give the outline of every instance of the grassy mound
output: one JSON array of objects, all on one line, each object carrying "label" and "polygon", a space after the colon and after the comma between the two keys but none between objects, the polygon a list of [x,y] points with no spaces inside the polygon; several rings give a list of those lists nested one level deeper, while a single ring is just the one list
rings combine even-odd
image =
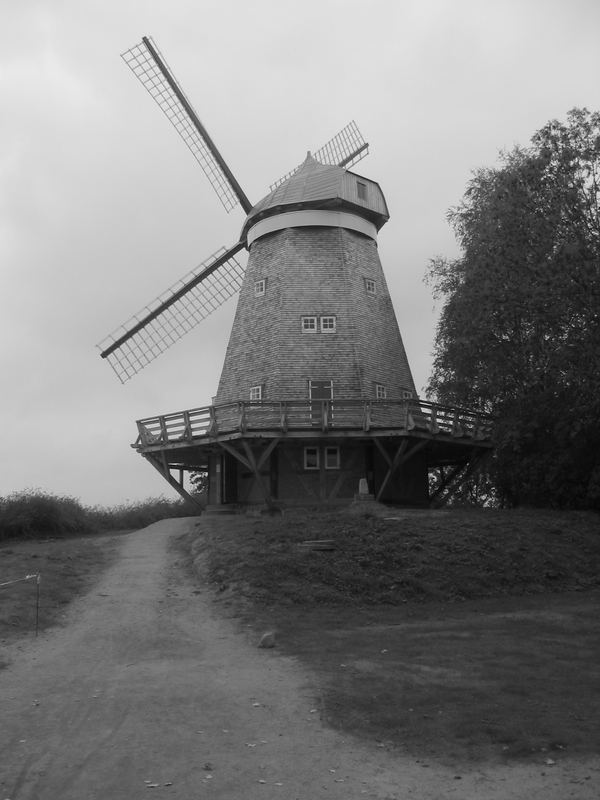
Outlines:
[{"label": "grassy mound", "polygon": [[[600,635],[597,619],[600,579],[600,529],[598,515],[534,511],[402,511],[375,507],[377,514],[339,512],[290,512],[279,518],[203,517],[190,540],[197,570],[212,583],[231,610],[244,619],[247,634],[256,644],[265,630],[276,630],[278,649],[308,667],[314,683],[314,704],[324,722],[347,733],[411,755],[425,768],[432,757],[457,767],[468,762],[524,760],[536,762],[543,771],[567,756],[596,754],[600,746],[598,674]],[[331,540],[331,549],[319,550],[303,547],[304,540]]]},{"label": "grassy mound", "polygon": [[[195,555],[201,554],[209,579],[221,591],[232,590],[237,598],[262,604],[393,604],[431,600],[456,601],[470,598],[572,591],[600,586],[600,519],[594,513],[527,511],[402,511],[386,509],[383,514],[309,511],[295,511],[280,517],[244,517],[208,518],[200,524],[203,534],[194,541]],[[330,549],[316,549],[302,544],[308,540],[330,540]]]}]

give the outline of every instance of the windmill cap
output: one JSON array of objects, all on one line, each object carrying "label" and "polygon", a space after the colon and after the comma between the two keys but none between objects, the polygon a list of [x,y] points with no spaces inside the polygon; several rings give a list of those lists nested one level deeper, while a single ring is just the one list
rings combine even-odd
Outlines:
[{"label": "windmill cap", "polygon": [[389,214],[383,193],[377,183],[347,170],[342,167],[323,164],[316,160],[308,150],[305,160],[291,176],[255,205],[247,216],[242,232],[242,239],[246,238],[250,228],[264,218],[292,211],[313,209],[332,210],[345,210],[362,217],[373,224],[378,231],[389,218]]}]

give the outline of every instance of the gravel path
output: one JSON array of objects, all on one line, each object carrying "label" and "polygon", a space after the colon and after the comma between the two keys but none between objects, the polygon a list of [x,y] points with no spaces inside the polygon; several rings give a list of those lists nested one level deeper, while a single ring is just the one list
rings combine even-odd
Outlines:
[{"label": "gravel path", "polygon": [[0,673],[0,800],[134,800],[144,798],[239,800],[313,800],[317,798],[389,800],[455,798],[459,800],[506,800],[512,798],[555,800],[598,798],[599,763],[564,763],[558,768],[489,768],[466,773],[452,771],[434,764],[426,766],[362,744],[322,727],[313,705],[314,686],[298,665],[272,651],[251,647],[228,620],[216,616],[208,596],[197,591],[178,567],[168,541],[188,529],[190,520],[169,520],[123,537],[119,559],[88,595],[74,603],[65,626],[10,649],[11,665]]}]

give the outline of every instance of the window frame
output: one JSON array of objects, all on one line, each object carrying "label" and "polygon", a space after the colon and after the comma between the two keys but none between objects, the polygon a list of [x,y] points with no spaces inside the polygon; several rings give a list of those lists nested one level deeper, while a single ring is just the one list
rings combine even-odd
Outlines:
[{"label": "window frame", "polygon": [[377,400],[383,400],[387,399],[387,390],[386,386],[380,383],[375,383],[375,396]]},{"label": "window frame", "polygon": [[[250,402],[261,402],[263,399],[263,384],[258,385],[250,386],[249,397]],[[257,394],[259,395],[253,397],[253,393]]]},{"label": "window frame", "polygon": [[[331,334],[337,332],[337,317],[334,315],[325,315],[320,317],[319,322],[320,332],[326,334]],[[331,320],[334,326],[325,328],[323,323],[327,320]]]},{"label": "window frame", "polygon": [[[339,470],[341,461],[340,451],[340,447],[337,445],[327,445],[324,449],[324,464],[325,470]],[[333,452],[335,459],[334,458],[335,463],[330,465],[329,460],[329,455]]]},{"label": "window frame", "polygon": [[258,280],[254,282],[254,297],[261,297],[265,295],[266,291],[267,279],[263,278]]},{"label": "window frame", "polygon": [[[320,448],[317,446],[305,446],[303,449],[303,463],[305,471],[316,471],[320,470]],[[309,451],[314,457],[314,464],[309,464]]]},{"label": "window frame", "polygon": [[377,293],[376,288],[376,282],[374,279],[365,277],[364,279],[365,285],[365,290],[368,295],[372,296],[376,296]]},{"label": "window frame", "polygon": [[[318,331],[318,317],[313,315],[307,315],[301,317],[301,332],[304,334],[316,334]],[[309,321],[314,323],[314,327],[308,327],[307,324]]]}]

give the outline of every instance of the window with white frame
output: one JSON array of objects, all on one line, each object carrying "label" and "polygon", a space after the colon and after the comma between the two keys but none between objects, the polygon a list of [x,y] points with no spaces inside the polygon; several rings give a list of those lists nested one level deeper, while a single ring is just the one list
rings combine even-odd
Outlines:
[{"label": "window with white frame", "polygon": [[326,470],[336,470],[340,468],[340,448],[337,446],[326,446],[325,449],[325,458],[324,458]]},{"label": "window with white frame", "polygon": [[254,295],[257,297],[264,296],[266,291],[266,279],[262,279],[254,282]]},{"label": "window with white frame", "polygon": [[320,319],[320,328],[322,333],[334,333],[336,330],[336,316],[322,316]]},{"label": "window with white frame", "polygon": [[308,447],[304,447],[304,470],[318,470],[320,465],[319,454],[319,448],[310,446]]},{"label": "window with white frame", "polygon": [[365,287],[367,294],[372,295],[376,295],[376,283],[373,279],[365,278]]},{"label": "window with white frame", "polygon": [[250,401],[262,401],[262,385],[257,385],[250,388]]},{"label": "window with white frame", "polygon": [[387,391],[385,386],[376,382],[375,387],[375,391],[376,399],[387,399]]},{"label": "window with white frame", "polygon": [[305,333],[317,333],[317,316],[304,316],[301,318],[302,332]]}]

